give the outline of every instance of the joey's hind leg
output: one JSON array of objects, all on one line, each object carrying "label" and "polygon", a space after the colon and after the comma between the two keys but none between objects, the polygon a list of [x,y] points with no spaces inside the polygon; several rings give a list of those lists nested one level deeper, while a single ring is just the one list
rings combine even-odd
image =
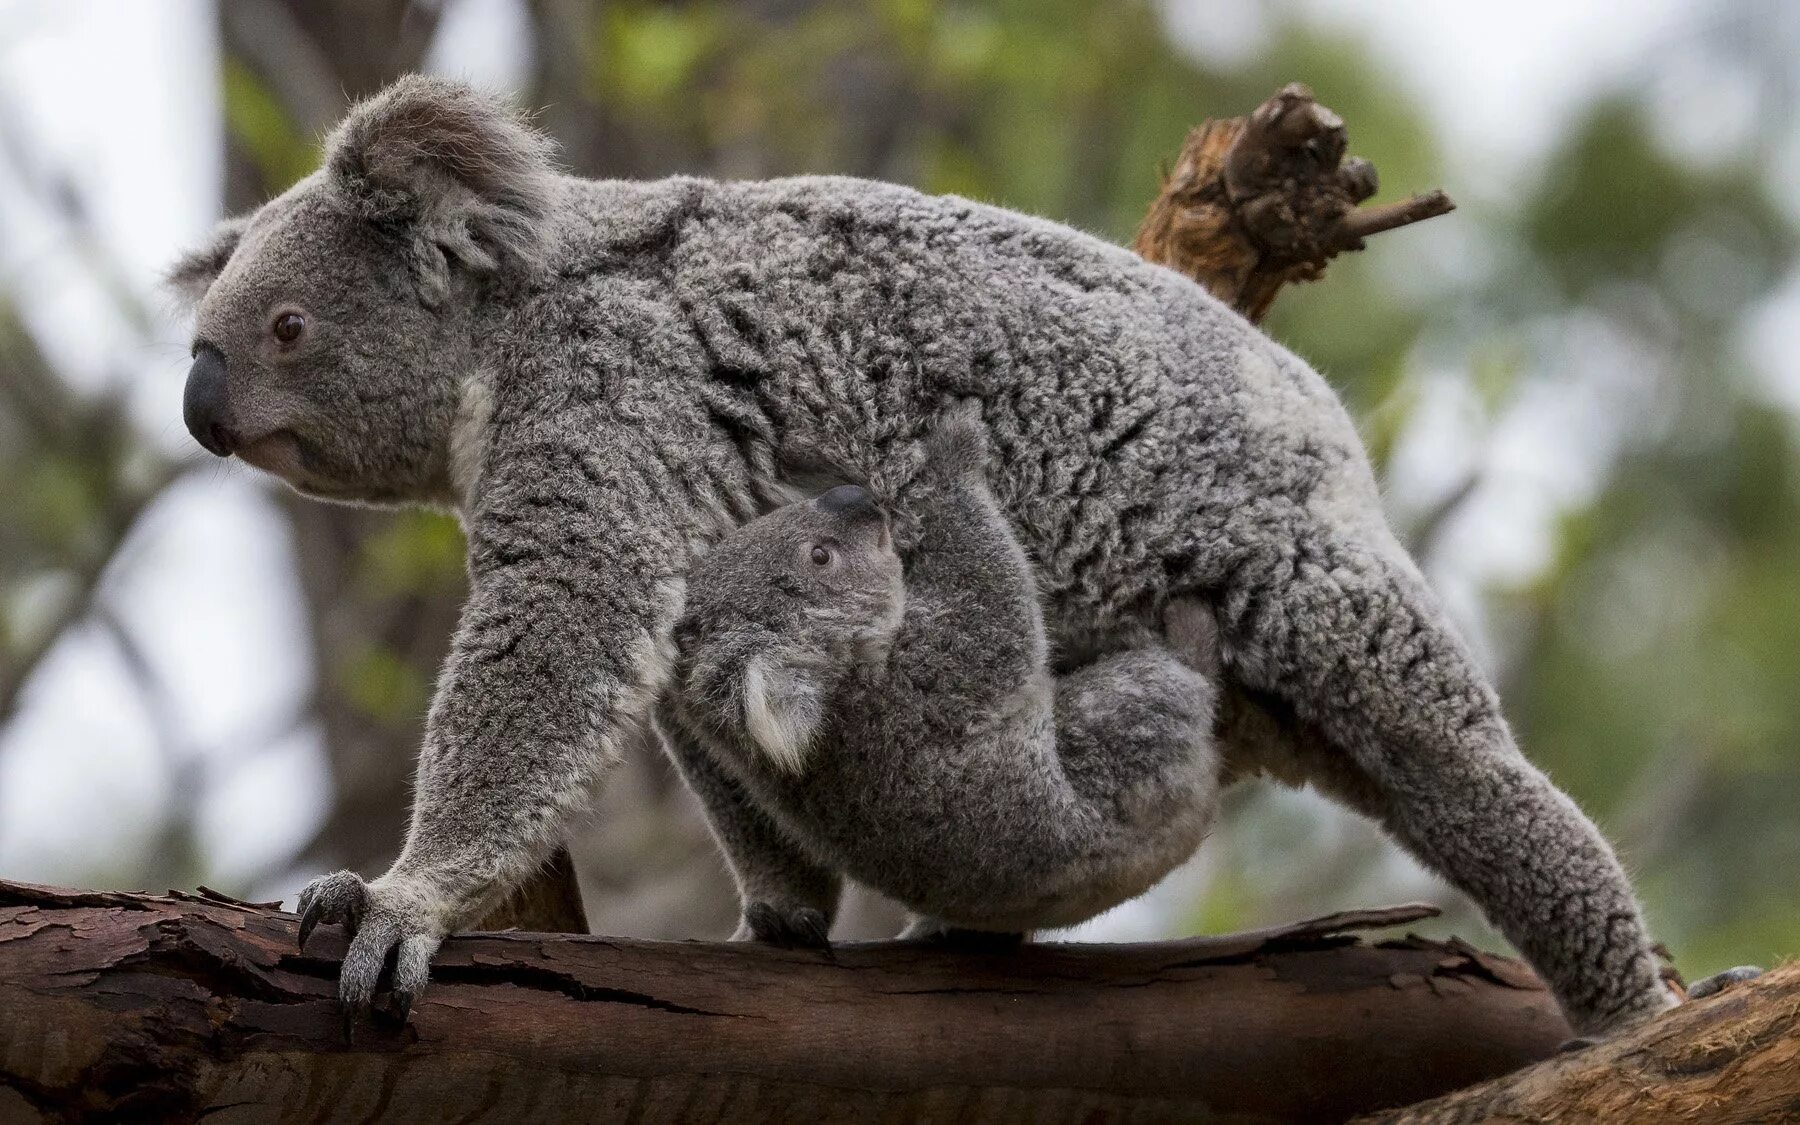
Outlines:
[{"label": "joey's hind leg", "polygon": [[671,732],[668,743],[673,760],[701,801],[711,829],[729,863],[739,889],[742,917],[732,940],[751,940],[784,947],[825,948],[829,943],[829,933],[843,889],[840,876],[809,860],[775,823],[752,803],[740,785],[719,768],[706,752],[678,732]]},{"label": "joey's hind leg", "polygon": [[1213,730],[1218,696],[1216,681],[1194,667],[1215,659],[1205,626],[1211,616],[1203,607],[1182,606],[1170,640],[1183,645],[1180,654],[1158,646],[1108,654],[1058,679],[1054,704],[1058,751],[1064,772],[1089,813],[1088,854],[1122,886],[1135,882],[1147,887],[1190,856],[1210,828],[1217,811],[1221,764]]}]

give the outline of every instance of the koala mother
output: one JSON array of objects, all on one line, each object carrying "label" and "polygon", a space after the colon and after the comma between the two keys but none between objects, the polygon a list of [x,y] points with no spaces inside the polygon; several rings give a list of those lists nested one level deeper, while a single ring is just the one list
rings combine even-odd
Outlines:
[{"label": "koala mother", "polygon": [[989,484],[1036,570],[1048,627],[1063,652],[1105,652],[1138,643],[1172,598],[1204,598],[1218,616],[1227,678],[1322,732],[1330,752],[1278,765],[1291,776],[1313,771],[1474,900],[1545,976],[1578,1032],[1602,1035],[1672,1005],[1622,868],[1592,825],[1519,754],[1487,681],[1383,519],[1375,481],[1353,426],[1323,379],[1186,278],[1054,223],[954,198],[854,180],[592,182],[557,174],[546,141],[496,102],[458,84],[414,76],[355,107],[329,139],[323,167],[253,213],[230,221],[172,272],[198,308],[184,419],[197,440],[327,500],[453,506],[467,529],[472,589],[429,716],[408,840],[391,870],[370,882],[339,871],[302,894],[302,935],[321,919],[355,925],[339,991],[352,1008],[368,1005],[390,952],[401,1006],[421,989],[437,944],[535,870],[666,687],[687,569],[703,546],[779,503],[808,473],[858,481],[892,473],[948,401],[975,399],[993,454]]}]

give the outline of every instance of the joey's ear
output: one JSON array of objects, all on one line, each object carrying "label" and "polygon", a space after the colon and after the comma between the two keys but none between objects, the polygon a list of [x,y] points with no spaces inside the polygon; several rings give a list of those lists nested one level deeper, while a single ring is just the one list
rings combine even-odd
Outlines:
[{"label": "joey's ear", "polygon": [[243,215],[223,219],[214,229],[203,243],[182,255],[164,276],[164,284],[184,307],[190,309],[199,303],[212,283],[222,271],[239,244],[242,235],[249,225],[251,216]]},{"label": "joey's ear", "polygon": [[780,665],[763,656],[751,658],[745,669],[742,690],[746,727],[753,740],[777,767],[793,775],[803,771],[806,756],[823,723],[823,689],[816,676],[803,670]]},{"label": "joey's ear", "polygon": [[413,75],[402,78],[352,109],[327,141],[327,172],[352,204],[371,220],[411,235],[413,265],[426,303],[438,302],[447,294],[452,268],[482,274],[534,270],[541,264],[547,239],[546,220],[554,184],[551,141],[495,97],[449,80]]}]

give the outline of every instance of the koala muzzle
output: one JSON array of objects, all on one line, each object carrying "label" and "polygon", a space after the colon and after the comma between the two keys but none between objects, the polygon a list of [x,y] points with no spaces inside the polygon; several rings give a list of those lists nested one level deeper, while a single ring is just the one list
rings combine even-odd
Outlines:
[{"label": "koala muzzle", "polygon": [[847,520],[858,521],[880,519],[884,515],[872,496],[865,488],[852,484],[836,486],[818,497],[816,504],[822,512]]},{"label": "koala muzzle", "polygon": [[209,452],[221,457],[229,456],[235,449],[236,437],[225,421],[227,410],[227,384],[225,359],[218,349],[208,344],[201,344],[196,348],[194,361],[186,382],[183,406],[184,421],[193,438]]}]

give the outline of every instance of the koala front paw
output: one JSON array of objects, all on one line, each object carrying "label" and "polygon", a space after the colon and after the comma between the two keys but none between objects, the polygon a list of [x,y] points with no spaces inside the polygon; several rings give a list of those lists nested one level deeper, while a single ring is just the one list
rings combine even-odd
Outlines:
[{"label": "koala front paw", "polygon": [[745,905],[741,925],[732,940],[751,940],[784,948],[825,949],[829,947],[828,935],[830,923],[822,911],[812,907],[802,906],[779,907],[768,902],[758,901]]},{"label": "koala front paw", "polygon": [[345,1008],[346,1036],[357,1017],[368,1012],[379,987],[390,952],[396,952],[391,987],[391,1012],[402,1023],[428,980],[430,961],[445,936],[435,895],[416,885],[385,877],[370,884],[351,871],[340,871],[314,880],[299,895],[299,944],[302,949],[318,923],[343,923],[350,941],[340,969],[339,998]]}]

